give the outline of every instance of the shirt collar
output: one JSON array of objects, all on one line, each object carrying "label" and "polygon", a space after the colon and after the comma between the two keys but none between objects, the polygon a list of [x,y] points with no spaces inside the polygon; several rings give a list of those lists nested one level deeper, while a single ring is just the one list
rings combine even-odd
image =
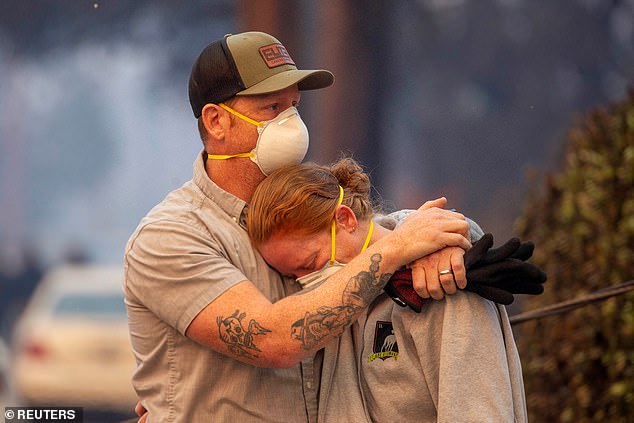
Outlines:
[{"label": "shirt collar", "polygon": [[193,166],[193,181],[204,194],[207,197],[215,203],[236,222],[240,224],[240,226],[245,227],[245,220],[247,203],[230,193],[223,190],[209,178],[205,168],[205,160],[206,152],[203,150],[197,157]]}]

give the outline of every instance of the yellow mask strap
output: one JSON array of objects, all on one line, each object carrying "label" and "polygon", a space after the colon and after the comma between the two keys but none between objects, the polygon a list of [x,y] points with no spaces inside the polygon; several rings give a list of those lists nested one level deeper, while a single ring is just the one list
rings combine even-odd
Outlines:
[{"label": "yellow mask strap", "polygon": [[370,226],[363,246],[361,252],[362,250],[362,252],[366,250],[369,244],[373,230],[374,225],[373,220],[370,220]]},{"label": "yellow mask strap", "polygon": [[[255,153],[251,152],[246,153],[232,154],[220,155],[212,154],[208,154],[208,159],[219,160],[224,160],[232,158],[256,158]],[[225,110],[241,119],[259,127],[264,125],[260,122],[256,121],[234,110],[225,104],[220,102],[218,105]]]},{"label": "yellow mask strap", "polygon": [[223,160],[232,158],[236,157],[241,158],[254,158],[256,153],[250,152],[246,153],[242,153],[230,155],[222,155],[208,154],[208,158],[210,159],[219,160]]},{"label": "yellow mask strap", "polygon": [[[337,219],[333,218],[331,229],[331,252],[330,265],[334,264],[335,260],[335,250],[336,228],[336,220]],[[339,184],[339,198],[337,204],[337,208],[342,204],[344,193],[343,189]]]},{"label": "yellow mask strap", "polygon": [[243,120],[256,126],[261,127],[265,125],[263,123],[250,118],[234,110],[225,104],[223,103],[219,103],[218,105],[225,110]]}]

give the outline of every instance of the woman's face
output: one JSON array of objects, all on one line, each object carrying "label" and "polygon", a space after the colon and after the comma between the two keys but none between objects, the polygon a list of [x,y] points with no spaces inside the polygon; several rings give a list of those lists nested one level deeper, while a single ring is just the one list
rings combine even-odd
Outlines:
[{"label": "woman's face", "polygon": [[[330,260],[331,252],[331,232],[329,228],[316,234],[308,235],[298,231],[283,231],[276,233],[258,247],[261,254],[270,265],[284,275],[298,278],[320,269]],[[336,250],[335,259],[339,262],[345,264],[360,252],[363,239],[359,245],[358,237],[355,233],[351,233],[338,226],[336,233]]]}]

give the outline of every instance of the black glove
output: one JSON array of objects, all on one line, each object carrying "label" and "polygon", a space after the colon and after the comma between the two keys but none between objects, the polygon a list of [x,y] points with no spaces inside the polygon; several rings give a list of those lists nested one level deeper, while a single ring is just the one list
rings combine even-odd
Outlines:
[{"label": "black glove", "polygon": [[[546,280],[546,274],[538,266],[525,262],[531,257],[534,250],[534,244],[530,242],[522,242],[517,238],[513,238],[498,248],[491,248],[493,244],[493,235],[485,234],[482,238],[473,244],[472,248],[465,253],[464,260],[466,270],[467,284],[466,290],[476,293],[482,297],[498,303],[508,305],[514,301],[514,294],[526,294],[537,295],[543,293],[543,284]],[[401,269],[396,271],[384,289],[394,300],[398,304],[402,306],[408,306],[417,312],[421,312],[423,299],[417,295],[412,286],[411,269]]]}]

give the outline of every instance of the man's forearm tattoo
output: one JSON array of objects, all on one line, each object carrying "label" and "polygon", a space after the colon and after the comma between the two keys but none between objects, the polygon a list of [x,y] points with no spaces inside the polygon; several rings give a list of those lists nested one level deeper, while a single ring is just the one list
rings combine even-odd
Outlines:
[{"label": "man's forearm tattoo", "polygon": [[306,312],[304,318],[297,321],[291,326],[291,337],[302,342],[302,348],[311,349],[325,337],[332,335],[338,335],[356,319],[358,313],[368,306],[380,292],[392,275],[391,273],[379,274],[380,263],[382,258],[380,254],[374,254],[371,258],[370,271],[362,271],[348,281],[342,296],[342,306],[323,306],[312,312]]},{"label": "man's forearm tattoo", "polygon": [[219,335],[222,340],[226,344],[230,351],[239,356],[252,358],[259,357],[256,353],[262,351],[254,344],[254,337],[257,335],[262,335],[272,331],[263,327],[253,319],[250,320],[247,329],[243,326],[242,321],[246,314],[245,312],[240,313],[237,309],[233,314],[225,318],[218,316],[217,321],[219,331]]}]

